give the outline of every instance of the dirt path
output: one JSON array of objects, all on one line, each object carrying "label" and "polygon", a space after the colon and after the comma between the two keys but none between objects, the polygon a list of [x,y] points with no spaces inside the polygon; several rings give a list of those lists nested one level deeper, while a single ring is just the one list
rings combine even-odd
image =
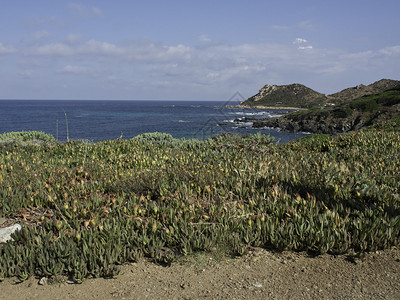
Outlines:
[{"label": "dirt path", "polygon": [[335,257],[326,254],[312,259],[304,253],[272,253],[265,250],[258,249],[241,258],[218,261],[210,254],[199,255],[185,263],[176,263],[169,267],[164,267],[145,261],[121,267],[121,274],[114,279],[90,279],[81,284],[56,283],[38,284],[38,279],[33,278],[21,284],[15,284],[15,279],[9,279],[0,284],[0,299],[39,299],[43,300],[58,299],[185,299],[400,299],[400,250],[396,249],[368,254],[362,260],[351,261],[344,256]]}]

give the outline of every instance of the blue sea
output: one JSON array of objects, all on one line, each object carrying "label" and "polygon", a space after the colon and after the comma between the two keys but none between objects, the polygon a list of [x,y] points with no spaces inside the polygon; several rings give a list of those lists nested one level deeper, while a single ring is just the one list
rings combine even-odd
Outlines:
[{"label": "blue sea", "polygon": [[252,134],[259,132],[273,136],[275,140],[284,143],[303,136],[308,133],[289,133],[270,128],[255,129],[251,127],[251,123],[243,123],[235,122],[236,119],[247,117],[265,118],[283,115],[289,111],[285,110],[265,110],[229,108],[225,107],[227,101],[121,101],[111,100],[107,101],[89,100],[82,101],[72,100],[0,100],[0,133],[14,131],[26,131],[35,130],[51,134],[60,141],[67,141],[67,128],[69,140],[87,140],[95,142],[103,140],[116,139],[122,134],[123,139],[129,139],[142,133],[153,132],[162,132],[171,134],[174,138],[192,138],[203,139],[220,133],[229,132],[245,135]]}]

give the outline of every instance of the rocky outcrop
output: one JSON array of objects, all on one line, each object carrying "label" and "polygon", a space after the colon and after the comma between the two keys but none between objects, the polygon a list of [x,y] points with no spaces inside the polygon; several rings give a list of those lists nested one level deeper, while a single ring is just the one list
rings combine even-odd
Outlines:
[{"label": "rocky outcrop", "polygon": [[306,132],[315,133],[334,134],[346,132],[353,130],[357,130],[365,126],[367,122],[359,116],[355,116],[351,118],[344,119],[326,118],[316,115],[318,116],[310,116],[310,117],[298,120],[285,117],[279,117],[267,119],[258,120],[254,120],[253,125],[254,128],[270,127],[275,128],[279,128],[282,130],[292,132]]},{"label": "rocky outcrop", "polygon": [[256,106],[281,107],[293,107],[306,108],[311,107],[317,105],[321,105],[326,102],[328,98],[323,94],[317,92],[301,84],[291,84],[289,85],[266,85],[261,88],[257,94],[243,102],[241,105],[253,107]]},{"label": "rocky outcrop", "polygon": [[240,104],[240,106],[247,107],[290,107],[305,108],[318,107],[333,106],[351,101],[364,96],[375,94],[400,87],[400,81],[387,79],[383,79],[368,85],[360,84],[356,86],[345,89],[337,93],[326,95],[315,91],[301,84],[277,85],[266,85],[261,88],[258,93]]},{"label": "rocky outcrop", "polygon": [[397,89],[390,90],[377,94],[359,98],[333,107],[315,108],[307,110],[290,113],[280,117],[263,119],[251,119],[247,118],[236,121],[240,122],[253,122],[253,127],[258,128],[267,127],[280,128],[281,130],[293,132],[304,132],[334,134],[356,130],[392,119],[400,119],[400,87]]}]

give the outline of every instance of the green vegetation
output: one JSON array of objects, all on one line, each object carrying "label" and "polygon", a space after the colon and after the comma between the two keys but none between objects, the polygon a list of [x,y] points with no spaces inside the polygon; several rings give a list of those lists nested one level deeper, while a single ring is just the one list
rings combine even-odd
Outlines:
[{"label": "green vegetation", "polygon": [[355,112],[368,113],[375,112],[379,110],[383,111],[392,110],[396,110],[395,105],[400,104],[400,89],[393,89],[377,94],[370,95],[362,97],[340,105],[332,109],[325,109],[326,111],[330,111],[334,112],[340,110],[344,111],[343,117],[347,117],[351,115]]},{"label": "green vegetation", "polygon": [[159,263],[168,264],[179,257],[216,249],[228,255],[243,255],[251,246],[279,250],[309,251],[313,253],[357,253],[387,248],[400,244],[400,132],[375,130],[354,132],[336,137],[316,135],[278,146],[268,136],[258,135],[243,137],[227,134],[203,140],[179,140],[162,133],[144,134],[130,140],[106,141],[90,144],[80,142],[42,143],[37,146],[13,144],[0,147],[0,216],[25,219],[22,230],[14,234],[14,240],[0,246],[0,279],[16,276],[21,282],[31,276],[68,277],[78,283],[89,277],[112,277],[118,274],[118,265],[146,256]]},{"label": "green vegetation", "polygon": [[358,99],[354,100],[348,104],[349,107],[354,110],[358,110],[364,112],[370,112],[375,111],[378,109],[378,105],[374,98],[374,97],[369,96],[365,96]]},{"label": "green vegetation", "polygon": [[[372,102],[374,97],[368,99],[368,96],[383,93],[391,90],[395,90],[400,88],[400,81],[387,79],[382,79],[367,86],[363,85],[359,85],[355,87],[348,88],[328,96],[315,91],[301,84],[277,85],[266,85],[260,89],[259,93],[251,97],[241,104],[248,106],[289,107],[309,108],[318,107],[323,107],[328,104],[341,105],[339,104],[348,103],[354,100],[366,97],[367,98],[354,103],[354,109],[360,109],[365,111],[375,109],[376,105]],[[395,95],[392,103],[387,105],[399,104],[399,98]],[[388,92],[388,101],[391,97],[389,92]]]},{"label": "green vegetation", "polygon": [[386,130],[392,130],[399,127],[397,125],[400,118],[400,89],[393,89],[377,94],[365,96],[336,106],[320,108],[315,107],[304,111],[299,111],[287,114],[277,119],[272,119],[256,120],[263,126],[274,126],[289,130],[294,128],[299,131],[307,131],[315,133],[327,133],[332,134],[356,130],[372,126]]},{"label": "green vegetation", "polygon": [[298,121],[308,117],[316,115],[327,114],[323,109],[313,107],[315,108],[313,108],[306,110],[302,110],[293,112],[286,115],[283,115],[290,119],[296,121]]},{"label": "green vegetation", "polygon": [[270,86],[266,85],[260,90],[258,94],[248,99],[242,103],[242,105],[253,106],[284,107],[290,107],[309,108],[323,105],[327,100],[326,96],[311,89],[303,85],[299,84],[289,84],[291,85],[274,86]]},{"label": "green vegetation", "polygon": [[0,146],[11,145],[18,145],[25,146],[29,144],[36,145],[43,143],[51,143],[55,142],[54,136],[38,131],[22,131],[20,132],[11,132],[0,134]]}]

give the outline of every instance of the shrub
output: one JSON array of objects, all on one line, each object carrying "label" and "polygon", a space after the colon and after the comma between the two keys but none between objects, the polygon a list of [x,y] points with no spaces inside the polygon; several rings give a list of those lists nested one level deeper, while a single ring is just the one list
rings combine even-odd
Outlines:
[{"label": "shrub", "polygon": [[293,146],[297,149],[301,149],[311,151],[325,152],[326,151],[332,146],[333,139],[330,135],[326,134],[311,134],[313,135],[306,136],[298,139],[292,142]]},{"label": "shrub", "polygon": [[345,118],[350,116],[354,112],[348,107],[340,107],[333,109],[332,113],[335,118]]},{"label": "shrub", "polygon": [[38,144],[47,143],[51,143],[55,142],[55,140],[54,136],[45,133],[40,131],[21,131],[19,132],[11,132],[0,134],[0,145],[10,145],[15,144],[25,146],[29,144],[37,145]]},{"label": "shrub", "polygon": [[400,102],[400,89],[396,89],[398,90],[391,90],[387,91],[376,97],[376,101],[378,104],[382,104],[386,106],[390,106],[399,104]]},{"label": "shrub", "polygon": [[378,105],[373,96],[367,96],[366,97],[362,97],[351,102],[350,102],[349,106],[352,110],[353,109],[359,110],[364,112],[369,111],[374,111],[378,109]]},{"label": "shrub", "polygon": [[144,133],[137,136],[132,139],[134,139],[140,141],[144,143],[148,143],[160,145],[167,145],[176,144],[180,140],[175,138],[170,134],[157,132],[153,132],[151,133]]},{"label": "shrub", "polygon": [[315,135],[287,144],[276,146],[270,143],[270,137],[259,134],[245,137],[226,134],[202,141],[194,141],[196,147],[183,147],[187,142],[161,133],[145,134],[131,140],[103,141],[89,145],[79,142],[55,143],[53,147],[15,147],[9,151],[0,151],[0,216],[27,217],[28,223],[15,233],[12,240],[0,246],[0,279],[16,276],[21,282],[31,276],[66,276],[78,283],[88,277],[112,277],[118,273],[118,265],[146,256],[157,262],[168,264],[178,256],[214,249],[226,251],[229,255],[242,255],[251,247],[319,253],[341,253],[374,251],[400,245],[399,157],[400,153],[400,132],[358,131],[336,137]]}]

